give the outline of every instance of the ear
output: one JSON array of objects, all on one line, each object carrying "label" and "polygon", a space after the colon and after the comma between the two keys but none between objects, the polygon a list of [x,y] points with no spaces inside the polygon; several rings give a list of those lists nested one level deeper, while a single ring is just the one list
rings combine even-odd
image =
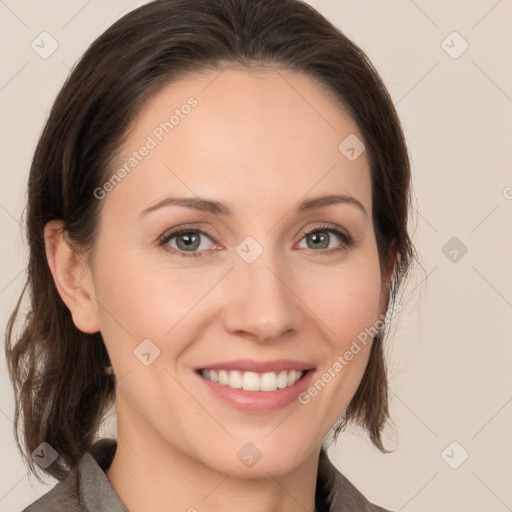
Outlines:
[{"label": "ear", "polygon": [[385,315],[389,305],[389,290],[391,282],[393,271],[397,262],[398,254],[396,243],[396,239],[393,239],[390,244],[388,254],[388,263],[387,268],[384,268],[382,272],[381,291],[381,296],[379,306],[379,311],[381,315]]},{"label": "ear", "polygon": [[65,226],[63,220],[53,220],[46,224],[44,230],[44,236],[47,260],[57,289],[60,296],[70,311],[75,325],[81,331],[92,334],[99,331],[97,308],[97,303],[95,299],[91,271],[84,257],[76,252],[68,242]]}]

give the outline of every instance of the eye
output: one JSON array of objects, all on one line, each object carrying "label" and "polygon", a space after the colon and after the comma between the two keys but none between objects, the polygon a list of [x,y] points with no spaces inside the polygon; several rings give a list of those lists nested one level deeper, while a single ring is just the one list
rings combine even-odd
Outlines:
[{"label": "eye", "polygon": [[[163,236],[159,243],[164,249],[185,258],[194,257],[202,257],[207,254],[209,249],[213,249],[216,243],[210,235],[201,230],[192,228],[179,228]],[[301,240],[305,239],[307,245],[306,249],[310,249],[319,254],[324,255],[329,255],[341,251],[345,251],[354,245],[354,240],[349,234],[331,226],[319,226],[307,231],[303,232]],[[331,243],[337,239],[339,243],[332,248]],[[213,244],[208,247],[208,243],[205,244],[205,238],[209,240]],[[304,248],[300,244],[299,247]]]},{"label": "eye", "polygon": [[212,237],[201,230],[188,228],[182,228],[165,235],[160,241],[160,245],[166,249],[183,257],[197,257],[202,256],[202,252],[213,247],[206,247],[202,240],[206,238],[213,242]]},{"label": "eye", "polygon": [[[342,231],[331,226],[319,226],[303,233],[302,236],[306,243],[308,249],[312,249],[321,254],[331,254],[340,251],[345,251],[349,248],[354,245],[354,240],[349,234]],[[334,238],[334,241],[339,240],[337,246],[329,247]]]}]

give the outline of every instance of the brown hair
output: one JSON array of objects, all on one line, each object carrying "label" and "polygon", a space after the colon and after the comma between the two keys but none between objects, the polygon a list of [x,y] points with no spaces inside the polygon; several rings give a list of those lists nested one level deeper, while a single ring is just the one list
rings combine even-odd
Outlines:
[{"label": "brown hair", "polygon": [[[392,272],[389,308],[394,304],[398,290],[416,255],[407,228],[410,199],[410,165],[401,126],[391,99],[381,79],[363,51],[313,8],[298,0],[160,0],[145,5],[125,15],[94,41],[74,68],[55,101],[35,151],[29,175],[26,231],[29,255],[27,281],[7,324],[5,350],[16,399],[14,424],[16,441],[32,472],[39,478],[30,454],[45,441],[61,456],[44,471],[60,481],[94,443],[104,413],[115,401],[115,379],[103,370],[111,363],[100,332],[91,335],[78,330],[56,288],[45,253],[44,228],[50,220],[63,219],[69,239],[77,249],[86,252],[93,248],[100,212],[100,202],[92,192],[111,176],[113,160],[138,110],[151,95],[173,80],[198,71],[220,69],[226,66],[273,65],[300,72],[326,85],[356,122],[364,138],[372,174],[373,221],[382,273]],[[373,444],[385,453],[380,433],[388,417],[388,390],[383,348],[384,329],[375,336],[363,379],[336,429],[336,434],[351,421],[367,430]],[[22,300],[28,290],[30,305],[19,336],[13,333]],[[397,261],[392,259],[392,242],[398,254]],[[22,423],[21,439],[17,428]]]}]

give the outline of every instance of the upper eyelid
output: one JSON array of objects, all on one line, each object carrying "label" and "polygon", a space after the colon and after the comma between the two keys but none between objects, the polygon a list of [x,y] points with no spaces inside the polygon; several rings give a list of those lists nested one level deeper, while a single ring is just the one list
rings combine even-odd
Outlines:
[{"label": "upper eyelid", "polygon": [[[160,243],[166,243],[170,240],[182,234],[189,232],[197,232],[210,238],[214,243],[218,243],[215,235],[210,234],[206,230],[196,227],[185,225],[172,229],[160,237],[159,238]],[[354,242],[354,237],[345,229],[329,223],[322,223],[324,224],[309,228],[305,228],[299,231],[298,235],[301,236],[300,240],[308,234],[318,231],[329,231],[333,232],[338,236],[346,237],[352,242]],[[198,252],[203,252],[204,251],[196,251]]]},{"label": "upper eyelid", "polygon": [[215,236],[209,233],[205,230],[201,228],[184,226],[178,226],[180,227],[173,228],[165,232],[160,238],[162,239],[177,236],[177,235],[189,232],[198,232],[211,238],[215,238]]}]

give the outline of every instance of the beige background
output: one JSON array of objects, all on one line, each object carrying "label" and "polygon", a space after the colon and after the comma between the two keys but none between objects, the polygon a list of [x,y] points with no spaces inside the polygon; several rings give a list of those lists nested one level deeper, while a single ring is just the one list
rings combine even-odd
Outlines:
[{"label": "beige background", "polygon": [[[314,0],[309,1],[365,50],[386,82],[403,122],[412,160],[415,186],[414,239],[423,259],[402,302],[403,312],[389,345],[389,364],[394,428],[390,425],[386,433],[387,445],[396,449],[392,454],[382,455],[358,432],[346,432],[330,451],[334,462],[370,500],[395,511],[476,511],[499,512],[512,509],[512,395],[511,376],[512,240],[510,224],[512,210],[511,139],[512,131],[511,0],[448,1],[404,0]],[[19,221],[24,206],[25,186],[32,153],[49,108],[70,69],[87,45],[116,19],[142,2],[86,0],[0,0],[0,36],[2,40],[0,87],[1,130],[0,245],[0,301],[2,329],[20,291],[26,259]],[[1,436],[0,511],[18,511],[54,485],[54,479],[45,487],[30,479],[15,446],[12,431],[13,398],[2,353],[0,368],[0,432]],[[58,43],[57,51],[44,60],[31,47],[31,42],[46,30]],[[443,247],[455,236],[454,246]],[[461,242],[468,248],[462,256]]]}]

